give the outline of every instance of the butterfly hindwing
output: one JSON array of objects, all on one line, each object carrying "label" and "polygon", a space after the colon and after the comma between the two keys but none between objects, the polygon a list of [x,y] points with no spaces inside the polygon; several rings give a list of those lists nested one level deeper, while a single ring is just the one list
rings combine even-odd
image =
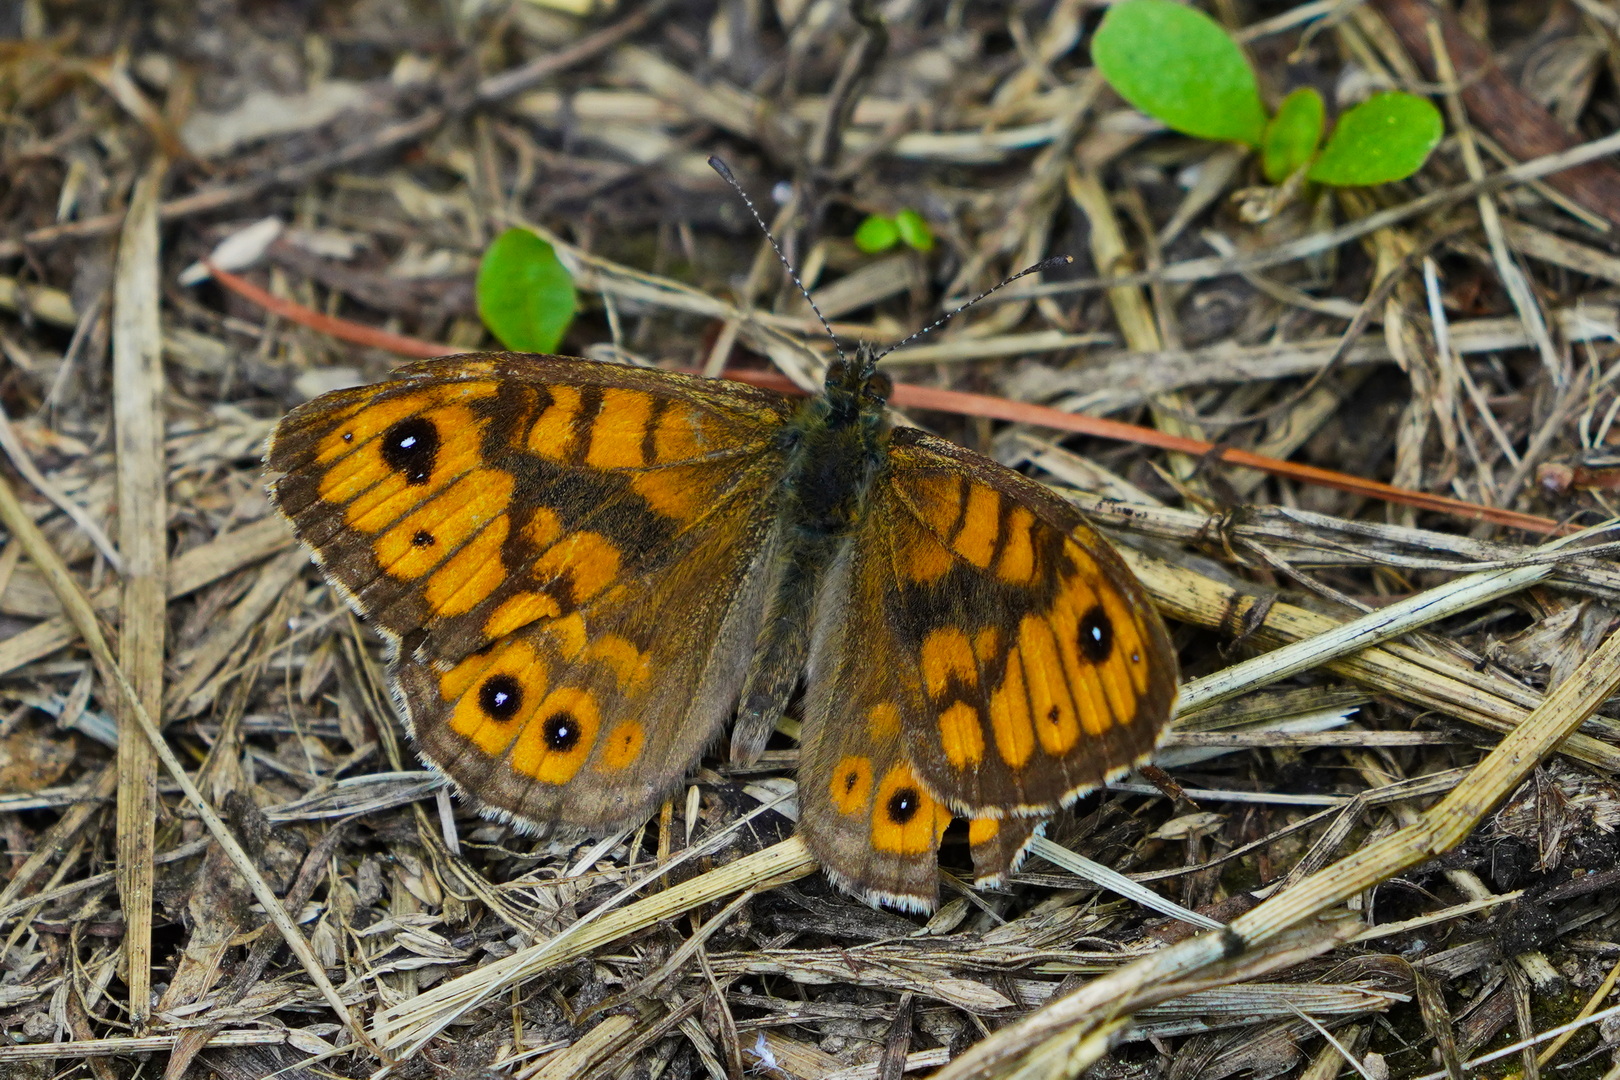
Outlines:
[{"label": "butterfly hindwing", "polygon": [[1000,885],[1021,863],[1031,844],[1045,823],[1045,817],[1025,817],[1010,816],[999,818],[974,818],[968,824],[968,835],[975,885],[986,887]]},{"label": "butterfly hindwing", "polygon": [[913,910],[931,910],[938,892],[938,847],[952,814],[918,779],[906,749],[901,704],[921,694],[913,672],[904,666],[880,662],[854,663],[851,658],[879,646],[864,636],[868,626],[850,610],[861,598],[848,594],[847,577],[859,554],[852,550],[832,568],[822,590],[812,641],[806,683],[799,769],[800,834],[825,871],[839,886],[869,902],[882,902]]},{"label": "butterfly hindwing", "polygon": [[487,805],[532,822],[597,825],[631,819],[676,782],[728,718],[762,603],[757,565],[767,545],[783,458],[772,436],[791,408],[779,396],[733,384],[573,359],[480,353],[411,366],[389,383],[327,395],[289,414],[269,448],[275,498],[346,598],[396,644],[395,686],[423,754]]}]

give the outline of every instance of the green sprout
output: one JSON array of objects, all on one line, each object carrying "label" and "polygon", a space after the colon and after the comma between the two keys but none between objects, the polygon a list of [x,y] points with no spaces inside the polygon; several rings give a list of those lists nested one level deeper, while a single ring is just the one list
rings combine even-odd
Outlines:
[{"label": "green sprout", "polygon": [[853,238],[856,247],[865,254],[877,254],[887,250],[902,242],[920,252],[931,251],[935,243],[935,236],[925,220],[916,210],[906,208],[891,216],[873,214],[864,219],[855,231]]},{"label": "green sprout", "polygon": [[510,228],[495,239],[481,261],[475,285],[477,308],[486,328],[510,350],[547,353],[555,349],[570,326],[577,308],[577,296],[569,271],[563,266],[551,244],[525,228]]},{"label": "green sprout", "polygon": [[1418,170],[1441,139],[1444,127],[1438,110],[1426,99],[1399,92],[1378,94],[1342,114],[1319,153],[1326,112],[1321,96],[1312,88],[1295,90],[1270,117],[1260,97],[1257,79],[1241,49],[1214,20],[1198,10],[1169,0],[1124,0],[1110,8],[1094,36],[1091,56],[1104,77],[1127,102],[1177,131],[1202,138],[1243,144],[1260,149],[1264,176],[1275,185],[1302,168],[1307,180],[1338,186],[1372,185],[1406,178]]}]

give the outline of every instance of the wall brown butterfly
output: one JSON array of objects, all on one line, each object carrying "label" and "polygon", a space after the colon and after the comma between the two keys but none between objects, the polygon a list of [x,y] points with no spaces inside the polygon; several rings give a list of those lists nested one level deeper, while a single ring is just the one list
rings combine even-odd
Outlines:
[{"label": "wall brown butterfly", "polygon": [[1163,625],[1127,567],[1072,506],[1035,481],[945,440],[886,419],[888,382],[865,347],[854,361],[831,364],[822,394],[805,400],[727,381],[557,356],[478,352],[408,366],[383,383],[328,393],[289,412],[272,437],[273,498],[338,590],[392,645],[391,686],[421,755],[494,818],[599,830],[650,815],[735,717],[732,757],[755,758],[801,684],[800,833],[831,879],[862,899],[926,911],[937,902],[939,840],[953,815],[967,817],[975,878],[990,883],[1010,873],[1045,816],[1147,755],[1165,729],[1177,686],[1177,664]]}]

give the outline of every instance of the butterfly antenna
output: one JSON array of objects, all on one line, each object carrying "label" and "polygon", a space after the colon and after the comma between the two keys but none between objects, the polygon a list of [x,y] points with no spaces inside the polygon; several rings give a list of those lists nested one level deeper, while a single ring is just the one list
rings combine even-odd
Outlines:
[{"label": "butterfly antenna", "polygon": [[1025,276],[1072,263],[1073,257],[1066,255],[1059,255],[1041,261],[1028,267],[1009,277],[954,309],[933,322],[892,345],[877,356],[874,360],[879,360],[912,341],[930,333],[958,314],[985,299],[997,291]]},{"label": "butterfly antenna", "polygon": [[717,156],[709,156],[708,163],[739,195],[773,249],[782,265],[828,334],[840,359],[847,360],[842,350],[838,337],[819,308],[749,196],[724,161]]}]

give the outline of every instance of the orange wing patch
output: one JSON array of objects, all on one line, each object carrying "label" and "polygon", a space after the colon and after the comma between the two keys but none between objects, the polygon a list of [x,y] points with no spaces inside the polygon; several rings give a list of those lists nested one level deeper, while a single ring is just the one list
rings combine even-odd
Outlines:
[{"label": "orange wing patch", "polygon": [[475,534],[508,509],[514,482],[510,475],[496,470],[481,469],[464,476],[442,492],[398,519],[376,542],[373,549],[379,566],[397,580],[415,580],[428,573],[450,553],[459,549]]},{"label": "orange wing patch", "polygon": [[664,409],[658,417],[652,440],[653,454],[652,462],[659,464],[694,459],[735,444],[738,440],[736,431],[728,432],[725,425],[711,413],[677,407]]},{"label": "orange wing patch", "polygon": [[1078,712],[1064,673],[1052,627],[1040,615],[1025,616],[1020,627],[1018,647],[1008,659],[1006,678],[992,698],[992,714],[1007,717],[1003,722],[1011,726],[1013,715],[1020,715],[1024,725],[1038,726],[1043,733],[1043,744],[1049,746],[1073,745],[1079,734]]},{"label": "orange wing patch", "polygon": [[962,686],[974,687],[978,680],[978,668],[974,651],[966,633],[958,627],[944,627],[930,632],[922,643],[920,655],[921,669],[929,697],[940,700],[954,679]]},{"label": "orange wing patch", "polygon": [[591,427],[585,464],[600,468],[640,468],[647,464],[644,452],[649,424],[653,418],[655,398],[645,392],[615,387],[602,390],[601,406]]},{"label": "orange wing patch", "polygon": [[932,855],[951,819],[951,813],[921,786],[908,763],[891,766],[876,788],[871,806],[871,843],[875,850],[903,856]]},{"label": "orange wing patch", "polygon": [[594,532],[576,532],[560,540],[545,551],[535,563],[532,572],[536,580],[543,585],[550,585],[566,579],[574,608],[578,607],[601,593],[618,576],[622,553],[605,536]]},{"label": "orange wing patch", "polygon": [[906,488],[915,516],[928,528],[922,529],[908,523],[895,523],[903,532],[896,548],[899,576],[904,580],[919,584],[930,584],[947,574],[954,562],[953,554],[936,536],[950,536],[962,515],[965,491],[956,477],[941,472],[917,477]]},{"label": "orange wing patch", "polygon": [[871,706],[867,712],[867,721],[868,737],[875,742],[882,742],[898,738],[901,731],[901,716],[895,704],[891,702],[880,702]]},{"label": "orange wing patch", "polygon": [[970,820],[968,833],[974,871],[974,883],[982,887],[1001,883],[1017,866],[1043,822],[1042,818],[1007,817],[1002,819],[974,818]]},{"label": "orange wing patch", "polygon": [[317,444],[314,455],[317,464],[333,465],[355,450],[375,440],[395,424],[418,413],[431,412],[438,407],[458,403],[463,405],[492,396],[495,391],[493,384],[486,382],[465,382],[436,387],[422,388],[413,393],[376,400],[368,396],[344,407],[330,419],[335,421],[328,432]]},{"label": "orange wing patch", "polygon": [[496,640],[524,626],[546,619],[552,619],[562,614],[562,609],[556,598],[547,593],[520,591],[508,597],[487,617],[483,629],[484,636],[492,640]]},{"label": "orange wing patch", "polygon": [[[404,511],[436,493],[446,484],[483,464],[482,433],[486,425],[468,406],[458,404],[420,411],[420,401],[404,400],[382,404],[409,406],[400,410],[411,414],[368,437],[341,425],[323,440],[322,454],[330,447],[345,450],[320,477],[318,492],[323,501],[344,506],[344,519],[352,527],[370,533],[390,525]],[[364,421],[366,430],[375,427],[368,413],[355,419]]]},{"label": "orange wing patch", "polygon": [[644,686],[652,672],[652,660],[649,652],[637,648],[634,643],[619,635],[609,633],[602,635],[587,647],[586,655],[589,659],[601,661],[611,670],[621,690],[628,690]]},{"label": "orange wing patch", "polygon": [[577,687],[559,687],[549,693],[525,723],[508,759],[515,770],[542,782],[559,785],[568,783],[585,763],[595,743],[600,725],[599,707],[593,693]]},{"label": "orange wing patch", "polygon": [[1033,514],[1025,507],[1015,507],[1007,514],[1004,526],[1006,539],[1001,553],[996,563],[996,573],[999,579],[1012,585],[1029,585],[1034,581],[1036,561],[1032,531],[1035,521]]},{"label": "orange wing patch", "polygon": [[903,577],[910,582],[920,584],[931,584],[945,575],[952,567],[954,559],[950,551],[931,535],[921,530],[915,530],[915,542],[904,545],[902,549],[904,558]]},{"label": "orange wing patch", "polygon": [[1000,634],[996,627],[987,627],[974,635],[973,642],[973,652],[981,667],[993,664],[1000,656]]},{"label": "orange wing patch", "polygon": [[587,648],[588,637],[584,619],[577,611],[568,615],[551,621],[546,624],[545,630],[563,660],[571,662],[581,657]]},{"label": "orange wing patch", "polygon": [[713,474],[704,466],[673,465],[639,471],[632,475],[630,481],[631,488],[644,499],[653,511],[663,516],[684,522],[693,519],[713,501],[708,496],[713,484]]},{"label": "orange wing patch", "polygon": [[424,595],[427,605],[436,616],[443,618],[463,614],[494,593],[507,579],[508,573],[501,557],[501,549],[508,533],[509,519],[503,515],[496,518],[456,550],[428,579]]},{"label": "orange wing patch", "polygon": [[542,550],[554,544],[563,535],[563,528],[560,516],[551,508],[540,506],[533,509],[527,522],[523,527],[522,534],[526,542],[535,550]]},{"label": "orange wing patch", "polygon": [[980,846],[991,842],[999,835],[1001,828],[1001,820],[994,818],[972,818],[969,823],[969,842],[971,846]]},{"label": "orange wing patch", "polygon": [[646,739],[646,731],[639,722],[626,720],[616,724],[604,738],[604,746],[599,765],[605,771],[616,772],[628,767],[639,758]]},{"label": "orange wing patch", "polygon": [[1001,498],[993,489],[983,485],[969,485],[967,500],[960,524],[952,539],[952,548],[960,556],[978,568],[988,568],[994,555],[1001,532]]},{"label": "orange wing patch", "polygon": [[742,452],[763,447],[758,417],[740,422],[713,410],[632,387],[554,384],[532,390],[539,409],[530,421],[523,448],[547,460],[607,470],[645,470],[705,457],[718,452]]},{"label": "orange wing patch", "polygon": [[905,535],[899,547],[904,559],[903,578],[914,583],[930,584],[950,570],[953,555],[980,570],[992,571],[998,580],[1013,586],[1034,585],[1041,569],[1036,549],[1035,530],[1042,527],[1031,510],[1010,501],[993,487],[952,471],[939,469],[906,476],[902,490],[913,516],[925,526],[925,533]]},{"label": "orange wing patch", "polygon": [[858,815],[866,809],[872,788],[872,763],[869,757],[857,755],[848,755],[840,760],[828,785],[832,803],[839,813],[849,816]]},{"label": "orange wing patch", "polygon": [[528,451],[551,461],[568,461],[577,439],[576,422],[582,408],[582,393],[579,388],[567,385],[552,385],[543,391],[549,398],[538,416],[532,420],[526,441]]},{"label": "orange wing patch", "polygon": [[439,692],[445,700],[455,703],[447,721],[450,727],[491,758],[503,755],[529,720],[548,687],[548,667],[529,643],[516,639],[489,653],[473,654],[439,676]]},{"label": "orange wing patch", "polygon": [[940,740],[947,758],[956,769],[966,769],[976,765],[983,759],[985,744],[982,727],[977,709],[965,702],[957,701],[938,716]]}]

